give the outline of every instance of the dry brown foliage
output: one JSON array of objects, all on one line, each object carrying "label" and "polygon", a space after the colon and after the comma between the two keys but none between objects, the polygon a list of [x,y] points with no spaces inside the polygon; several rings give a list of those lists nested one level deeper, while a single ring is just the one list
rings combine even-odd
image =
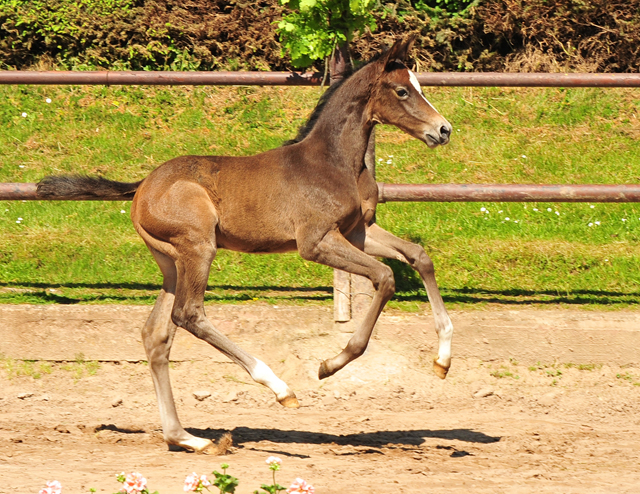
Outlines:
[{"label": "dry brown foliage", "polygon": [[[417,9],[409,0],[383,2],[387,13],[378,15],[378,29],[374,32],[360,33],[352,43],[354,60],[365,60],[402,35],[413,33],[418,35],[414,59],[417,70],[453,71],[636,72],[640,71],[640,0],[485,0],[461,16]],[[6,66],[18,69],[85,65],[109,68],[198,70],[288,70],[292,68],[288,58],[282,56],[275,24],[283,10],[278,0],[138,0],[129,11],[98,17],[80,12],[74,22],[82,31],[71,36],[62,32],[43,35],[31,24],[20,24],[8,9],[0,10],[0,61]],[[52,9],[66,0],[50,0]],[[320,62],[314,69],[323,70]]]}]

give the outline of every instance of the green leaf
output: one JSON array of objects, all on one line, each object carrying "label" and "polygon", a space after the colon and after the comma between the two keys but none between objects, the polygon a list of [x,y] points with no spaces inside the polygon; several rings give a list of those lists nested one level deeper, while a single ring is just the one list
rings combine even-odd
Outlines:
[{"label": "green leaf", "polygon": [[315,7],[317,3],[317,0],[300,0],[300,5],[299,7],[301,11],[305,11],[311,9]]}]

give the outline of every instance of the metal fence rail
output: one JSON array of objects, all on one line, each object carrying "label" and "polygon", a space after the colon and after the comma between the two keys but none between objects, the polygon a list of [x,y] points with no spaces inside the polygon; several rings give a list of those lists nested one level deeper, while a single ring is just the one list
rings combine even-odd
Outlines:
[{"label": "metal fence rail", "polygon": [[[266,72],[174,72],[116,71],[0,71],[0,84],[75,85],[241,85],[316,86],[322,83],[323,73]],[[608,74],[576,73],[447,73],[427,72],[416,74],[420,84],[426,86],[488,87],[486,86],[512,87],[640,87],[640,73],[612,73]]]},{"label": "metal fence rail", "polygon": [[[391,202],[598,202],[617,203],[640,202],[640,184],[620,185],[607,185],[577,184],[571,185],[549,184],[542,185],[526,184],[394,184],[378,183],[379,193],[378,199],[380,203]],[[45,199],[38,197],[35,183],[0,183],[0,200],[99,200],[103,201],[114,200],[128,200],[121,198],[116,199],[102,198],[85,198],[58,197]]]},{"label": "metal fence rail", "polygon": [[392,184],[378,183],[379,191],[379,202],[606,202],[611,203],[640,202],[640,184],[616,185],[573,184],[569,185],[551,184],[403,184]]}]

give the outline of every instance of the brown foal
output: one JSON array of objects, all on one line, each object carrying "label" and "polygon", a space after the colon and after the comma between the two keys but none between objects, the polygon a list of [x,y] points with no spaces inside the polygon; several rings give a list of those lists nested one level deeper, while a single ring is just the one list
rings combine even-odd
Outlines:
[{"label": "brown foal", "polygon": [[301,129],[296,139],[281,147],[250,157],[184,156],[167,161],[142,181],[132,184],[87,177],[47,177],[37,186],[40,197],[66,196],[87,197],[134,197],[131,212],[133,224],[158,263],[164,278],[160,294],[142,333],[158,401],[166,443],[201,452],[212,446],[211,441],[188,434],[180,424],[173,399],[168,369],[170,348],[178,326],[209,343],[246,370],[255,381],[269,387],[284,407],[299,407],[295,394],[266,365],[237,346],[214,327],[206,317],[203,301],[211,264],[219,247],[249,253],[273,253],[297,250],[302,258],[369,278],[376,292],[364,320],[341,353],[322,362],[319,371],[320,380],[330,376],[364,353],[379,314],[396,289],[392,270],[374,257],[394,258],[412,265],[421,276],[433,309],[440,348],[433,367],[437,375],[444,379],[450,366],[452,327],[436,283],[433,264],[421,246],[399,239],[373,223],[379,193],[373,176],[363,161],[373,127],[379,123],[394,125],[432,148],[450,142],[451,126],[424,97],[416,78],[403,63],[414,39],[397,41],[389,51],[326,92],[307,125]]}]

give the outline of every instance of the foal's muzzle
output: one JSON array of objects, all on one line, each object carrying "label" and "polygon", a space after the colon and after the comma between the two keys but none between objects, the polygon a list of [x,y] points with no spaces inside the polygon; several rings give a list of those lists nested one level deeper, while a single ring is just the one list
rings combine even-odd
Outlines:
[{"label": "foal's muzzle", "polygon": [[425,133],[425,141],[428,146],[432,148],[441,145],[445,145],[449,142],[452,131],[452,125],[445,121],[436,127],[428,130]]}]

